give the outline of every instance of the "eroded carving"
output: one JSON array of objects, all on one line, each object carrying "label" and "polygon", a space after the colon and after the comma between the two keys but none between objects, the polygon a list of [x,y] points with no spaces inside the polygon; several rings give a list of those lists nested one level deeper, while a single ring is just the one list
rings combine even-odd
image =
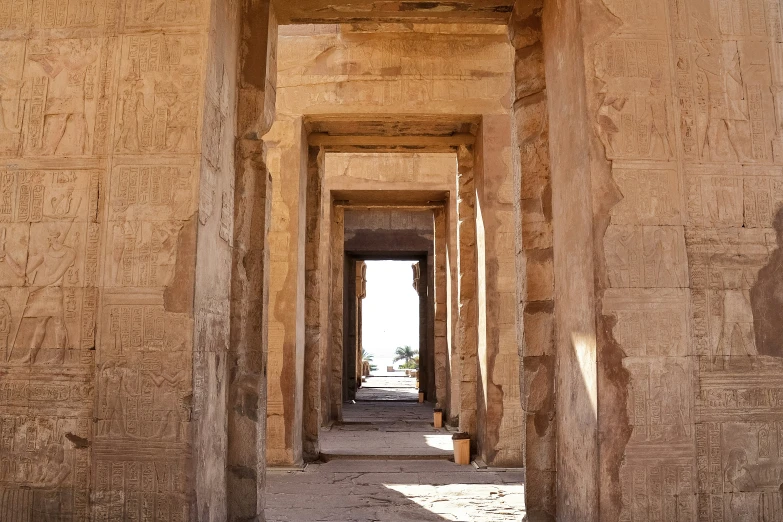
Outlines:
[{"label": "eroded carving", "polygon": [[681,227],[654,227],[619,225],[613,225],[608,228],[604,241],[610,283],[612,287],[687,287],[687,272],[685,266],[685,251],[684,236]]},{"label": "eroded carving", "polygon": [[203,49],[201,39],[194,35],[171,35],[153,34],[124,37],[122,45],[121,74],[117,113],[118,132],[114,148],[116,152],[135,154],[147,152],[196,152],[200,127],[198,119],[198,97]]},{"label": "eroded carving", "polygon": [[777,245],[768,262],[758,273],[757,280],[750,290],[750,305],[755,337],[755,348],[758,354],[779,357],[783,357],[783,206],[778,210],[773,224],[775,229]]}]

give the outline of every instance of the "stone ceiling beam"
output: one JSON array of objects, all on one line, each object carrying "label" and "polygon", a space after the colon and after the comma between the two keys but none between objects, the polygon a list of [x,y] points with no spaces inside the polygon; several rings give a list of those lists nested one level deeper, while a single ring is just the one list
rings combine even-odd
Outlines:
[{"label": "stone ceiling beam", "polygon": [[463,133],[446,136],[386,136],[364,135],[340,135],[336,136],[325,133],[312,133],[309,137],[309,142],[311,146],[323,147],[327,151],[351,152],[355,151],[362,152],[394,151],[403,152],[419,151],[436,152],[453,152],[461,145],[470,145],[474,143],[475,135]]},{"label": "stone ceiling beam", "polygon": [[272,0],[280,24],[306,24],[372,22],[401,22],[446,23],[462,22],[507,24],[513,8],[515,0],[444,0],[426,1],[404,0],[296,0]]}]

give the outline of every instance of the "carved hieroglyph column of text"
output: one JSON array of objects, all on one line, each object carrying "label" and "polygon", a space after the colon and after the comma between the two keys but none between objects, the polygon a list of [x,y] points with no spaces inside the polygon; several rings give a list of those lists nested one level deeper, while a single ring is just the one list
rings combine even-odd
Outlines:
[{"label": "carved hieroglyph column of text", "polygon": [[472,147],[462,146],[458,149],[457,202],[458,228],[457,233],[458,256],[457,260],[458,280],[458,300],[459,304],[455,342],[457,346],[460,362],[460,407],[459,430],[470,434],[474,445],[477,432],[477,352],[478,346],[477,277],[476,228],[476,197],[474,179],[474,157]]},{"label": "carved hieroglyph column of text", "polygon": [[322,285],[327,279],[323,277],[320,264],[321,248],[322,185],[323,181],[325,153],[318,147],[310,147],[308,154],[308,170],[306,203],[305,286],[305,331],[303,421],[303,454],[306,461],[317,458],[319,451],[318,437],[321,420],[321,337],[326,334],[321,313],[321,299]]}]

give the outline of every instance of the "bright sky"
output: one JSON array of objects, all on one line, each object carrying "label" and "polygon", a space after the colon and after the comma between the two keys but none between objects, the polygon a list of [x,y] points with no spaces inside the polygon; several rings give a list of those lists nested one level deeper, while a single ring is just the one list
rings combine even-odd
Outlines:
[{"label": "bright sky", "polygon": [[419,323],[418,297],[413,285],[412,261],[367,261],[367,272],[366,295],[362,305],[362,336],[363,348],[374,356],[374,362],[381,371],[391,364],[397,347],[408,345],[414,350],[418,350]]}]

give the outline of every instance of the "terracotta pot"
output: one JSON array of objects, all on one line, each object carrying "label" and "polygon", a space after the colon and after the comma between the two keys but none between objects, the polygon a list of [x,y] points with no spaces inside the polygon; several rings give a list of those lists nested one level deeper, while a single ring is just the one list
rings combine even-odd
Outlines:
[{"label": "terracotta pot", "polygon": [[460,433],[453,436],[454,460],[457,465],[470,465],[470,438],[465,434]]},{"label": "terracotta pot", "polygon": [[433,423],[434,428],[442,428],[443,424],[442,422],[443,418],[443,412],[438,410],[434,410],[433,415],[434,422]]},{"label": "terracotta pot", "polygon": [[425,396],[424,392],[420,391],[418,397],[418,402],[420,403],[424,403],[424,396]]}]

